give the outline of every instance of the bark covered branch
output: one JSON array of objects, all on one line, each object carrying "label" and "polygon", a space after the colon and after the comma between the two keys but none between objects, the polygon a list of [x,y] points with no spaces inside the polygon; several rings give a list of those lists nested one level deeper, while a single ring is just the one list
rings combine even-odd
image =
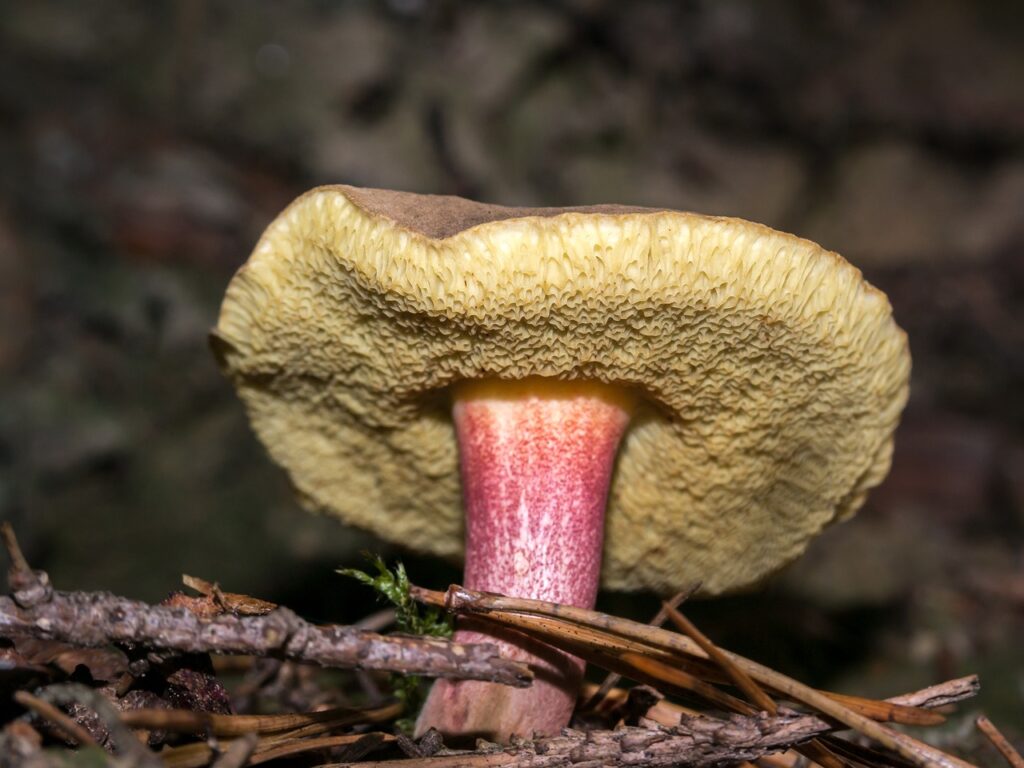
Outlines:
[{"label": "bark covered branch", "polygon": [[311,624],[284,607],[262,616],[240,616],[225,614],[209,618],[200,617],[185,608],[153,605],[103,592],[66,592],[35,589],[31,595],[16,591],[12,597],[0,597],[0,635],[22,635],[94,647],[115,643],[131,643],[157,650],[269,656],[339,668],[381,670],[434,677],[486,680],[521,687],[529,685],[533,677],[526,665],[500,657],[496,648],[488,644],[461,644],[437,638],[386,636],[345,626]]},{"label": "bark covered branch", "polygon": [[[469,752],[452,752],[402,761],[402,768],[546,768],[605,766],[612,768],[669,768],[676,765],[694,768],[751,761],[770,753],[788,749],[835,730],[835,725],[814,716],[785,713],[775,716],[732,716],[728,720],[701,716],[687,717],[677,726],[624,727],[613,730],[585,732],[566,730],[559,736]],[[387,768],[387,762],[360,762],[358,768]]]},{"label": "bark covered branch", "polygon": [[[583,732],[567,730],[557,737],[519,742],[504,748],[496,745],[471,752],[449,752],[403,761],[402,768],[547,768],[603,766],[614,768],[665,768],[684,765],[692,768],[752,761],[771,753],[787,750],[833,732],[842,726],[813,715],[783,711],[773,717],[763,714],[747,716],[737,715],[724,719],[701,716],[683,716],[678,726],[663,726],[647,720],[642,727],[625,727],[612,730]],[[888,700],[908,705],[931,708],[958,702],[975,696],[979,689],[977,676],[967,676]],[[361,762],[359,768],[387,768],[383,762]]]}]

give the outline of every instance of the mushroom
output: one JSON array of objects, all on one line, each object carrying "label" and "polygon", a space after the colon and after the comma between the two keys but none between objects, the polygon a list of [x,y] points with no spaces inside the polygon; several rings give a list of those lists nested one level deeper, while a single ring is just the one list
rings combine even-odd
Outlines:
[{"label": "mushroom", "polygon": [[[888,300],[841,257],[811,242],[738,219],[630,207],[508,208],[453,198],[330,185],[303,194],[272,223],[229,286],[212,339],[218,359],[245,402],[252,425],[274,459],[286,468],[302,502],[409,548],[465,561],[464,583],[471,588],[591,607],[598,588],[670,590],[699,580],[706,595],[757,583],[798,556],[824,526],[852,515],[889,468],[893,434],[907,396],[910,359],[905,335],[894,322]],[[531,661],[539,678],[528,690],[471,681],[435,683],[418,726],[497,740],[556,732],[569,721],[583,662],[510,635],[499,638],[503,652]],[[495,639],[471,629],[459,629],[461,640]]]}]

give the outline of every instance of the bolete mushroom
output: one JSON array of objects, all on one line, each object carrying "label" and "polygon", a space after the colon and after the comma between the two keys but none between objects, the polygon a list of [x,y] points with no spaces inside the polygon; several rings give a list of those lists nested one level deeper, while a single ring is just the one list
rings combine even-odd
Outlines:
[{"label": "bolete mushroom", "polygon": [[[737,219],[619,206],[523,209],[486,205],[458,198],[333,186],[315,189],[299,198],[272,223],[229,286],[213,336],[215,350],[271,456],[286,468],[303,503],[416,550],[465,560],[465,584],[472,588],[592,607],[599,582],[612,589],[673,589],[699,580],[711,595],[757,582],[798,556],[823,526],[852,515],[888,471],[894,430],[907,395],[910,360],[905,334],[895,325],[887,299],[842,258],[802,239]],[[495,738],[556,732],[570,717],[582,663],[548,648],[527,648],[513,638],[503,638],[504,650],[534,663],[539,679],[525,691],[481,682],[436,683],[419,722],[447,733]]]}]

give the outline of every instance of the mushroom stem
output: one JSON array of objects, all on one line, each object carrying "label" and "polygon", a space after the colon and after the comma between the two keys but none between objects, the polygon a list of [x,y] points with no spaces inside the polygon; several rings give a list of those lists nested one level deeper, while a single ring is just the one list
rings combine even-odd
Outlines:
[{"label": "mushroom stem", "polygon": [[[564,382],[534,378],[516,382],[484,381],[462,384],[456,391],[453,411],[459,448],[466,517],[466,556],[464,582],[469,588],[593,608],[598,589],[607,495],[619,441],[629,421],[631,405],[628,391],[595,382]],[[503,655],[530,663],[538,677],[529,689],[515,689],[494,683],[436,681],[420,716],[416,731],[434,727],[450,739],[484,738],[505,743],[513,736],[555,735],[570,719],[584,666],[581,660],[518,636],[463,628],[455,634],[461,642],[497,642]]]}]

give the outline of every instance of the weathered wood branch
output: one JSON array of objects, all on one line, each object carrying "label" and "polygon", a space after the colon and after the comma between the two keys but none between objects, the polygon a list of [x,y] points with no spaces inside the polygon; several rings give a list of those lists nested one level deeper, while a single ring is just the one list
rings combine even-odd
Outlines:
[{"label": "weathered wood branch", "polygon": [[340,625],[317,626],[306,621],[284,607],[262,616],[239,616],[225,614],[209,618],[200,617],[185,608],[153,605],[103,592],[63,592],[33,588],[31,595],[16,591],[12,597],[0,597],[0,636],[17,635],[56,640],[93,648],[112,643],[136,644],[154,650],[269,656],[339,668],[381,670],[434,677],[487,680],[519,687],[529,686],[533,676],[525,664],[502,658],[495,646],[487,644],[461,644],[437,638],[388,636]]},{"label": "weathered wood branch", "polygon": [[[701,716],[684,718],[678,726],[623,727],[615,730],[582,732],[567,730],[558,736],[467,752],[451,752],[401,761],[402,768],[558,768],[565,766],[580,768],[603,766],[613,768],[669,768],[675,766],[694,768],[752,761],[767,754],[788,749],[835,730],[835,725],[813,716],[783,713],[776,716],[732,716],[728,720]],[[358,768],[387,768],[387,762],[360,762]]]},{"label": "weathered wood branch", "polygon": [[976,696],[980,691],[980,681],[977,675],[970,675],[953,679],[913,692],[888,698],[888,702],[905,706],[935,708],[957,703]]},{"label": "weathered wood branch", "polygon": [[[402,768],[496,768],[593,768],[607,766],[612,768],[668,768],[675,766],[693,768],[750,762],[769,754],[788,750],[841,729],[841,725],[816,716],[783,710],[776,715],[733,715],[727,719],[683,715],[678,726],[663,726],[648,720],[640,727],[624,727],[613,730],[585,732],[566,730],[559,736],[531,741],[521,740],[507,747],[491,745],[472,751],[445,750],[432,756],[416,757],[401,762]],[[936,707],[975,697],[979,689],[977,677],[971,676],[952,680],[891,699],[912,706]],[[360,762],[358,768],[389,768],[385,762]],[[341,763],[330,768],[343,768]]]}]

